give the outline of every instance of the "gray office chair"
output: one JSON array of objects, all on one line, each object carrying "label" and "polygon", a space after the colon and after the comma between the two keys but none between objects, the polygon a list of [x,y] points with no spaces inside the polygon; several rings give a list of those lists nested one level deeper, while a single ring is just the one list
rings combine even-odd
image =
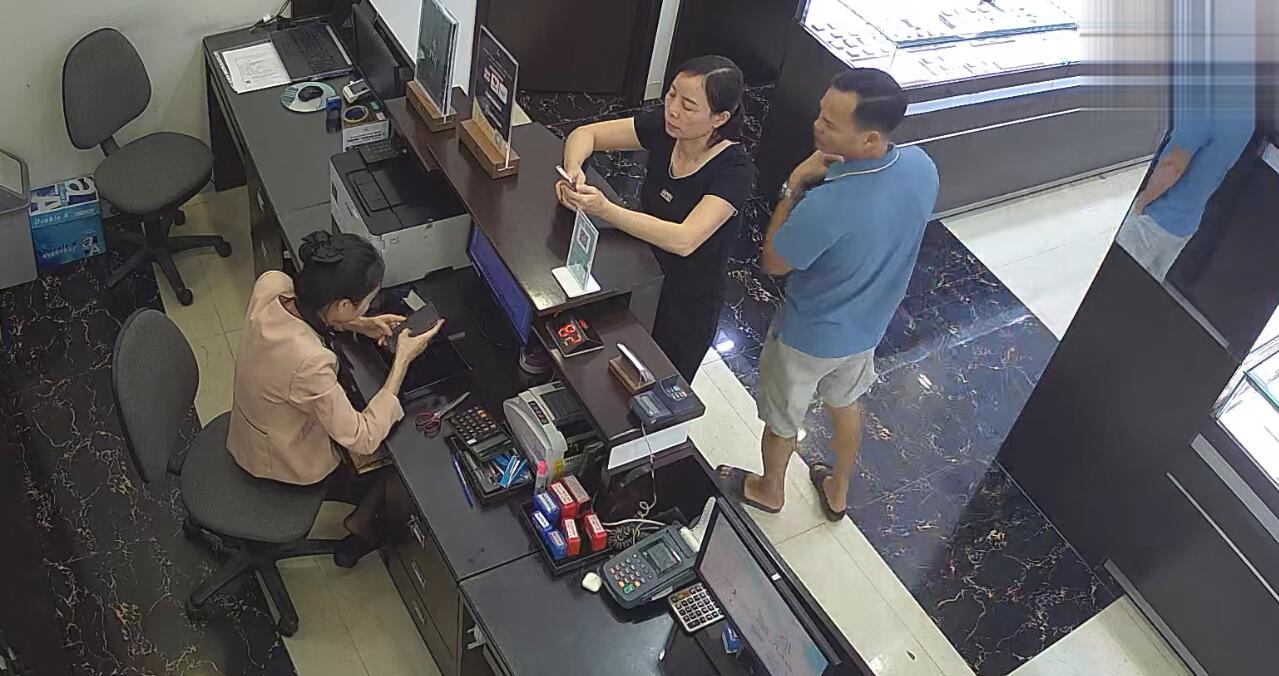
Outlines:
[{"label": "gray office chair", "polygon": [[231,414],[222,414],[197,433],[185,454],[180,447],[180,427],[193,407],[199,380],[197,361],[184,335],[164,313],[146,308],[134,313],[125,323],[114,346],[112,383],[115,400],[132,463],[143,481],[149,484],[169,473],[179,476],[181,497],[189,516],[182,526],[189,537],[210,533],[237,552],[190,594],[187,611],[198,617],[212,595],[245,573],[257,572],[280,614],[276,627],[285,637],[295,634],[299,620],[275,562],[283,559],[333,553],[337,540],[307,540],[325,494],[324,485],[296,486],[255,477],[241,469],[225,446]]},{"label": "gray office chair", "polygon": [[173,225],[186,222],[181,207],[211,179],[213,153],[201,140],[179,133],[155,132],[118,147],[113,135],[143,112],[151,100],[151,84],[144,64],[129,40],[115,29],[103,28],[84,37],[71,48],[64,63],[62,78],[63,106],[66,126],[72,144],[83,151],[98,145],[106,157],[99,165],[94,175],[100,197],[131,221],[141,222],[143,235],[127,232],[111,236],[111,240],[138,250],[108,279],[110,287],[153,261],[159,264],[180,303],[188,306],[193,300],[173,261],[173,253],[211,246],[223,257],[231,255],[231,246],[219,236],[168,236]]}]

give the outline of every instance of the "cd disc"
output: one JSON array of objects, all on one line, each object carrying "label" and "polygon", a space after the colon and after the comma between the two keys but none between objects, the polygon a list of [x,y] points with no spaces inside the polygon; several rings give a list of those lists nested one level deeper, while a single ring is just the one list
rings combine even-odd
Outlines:
[{"label": "cd disc", "polygon": [[324,109],[326,101],[336,95],[334,89],[325,83],[315,82],[301,82],[287,87],[281,96],[281,104],[288,109],[298,112],[316,112]]}]

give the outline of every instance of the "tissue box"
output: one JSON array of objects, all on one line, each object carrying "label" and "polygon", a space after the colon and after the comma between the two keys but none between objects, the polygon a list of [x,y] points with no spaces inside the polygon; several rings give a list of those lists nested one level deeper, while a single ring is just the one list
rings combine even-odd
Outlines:
[{"label": "tissue box", "polygon": [[33,188],[30,193],[29,213],[33,242],[38,268],[48,269],[103,253],[106,248],[102,229],[101,214],[96,187],[91,176],[62,181],[51,185]]}]

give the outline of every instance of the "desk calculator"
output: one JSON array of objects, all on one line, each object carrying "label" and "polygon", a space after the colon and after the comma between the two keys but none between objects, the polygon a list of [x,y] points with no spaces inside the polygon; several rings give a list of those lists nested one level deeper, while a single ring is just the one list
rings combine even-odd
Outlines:
[{"label": "desk calculator", "polygon": [[464,445],[475,455],[476,459],[482,462],[486,461],[510,440],[502,428],[489,412],[481,406],[476,405],[453,414],[446,419]]},{"label": "desk calculator", "polygon": [[668,597],[668,602],[676,617],[685,630],[690,634],[724,619],[724,615],[704,585],[699,582],[689,587],[674,593]]}]

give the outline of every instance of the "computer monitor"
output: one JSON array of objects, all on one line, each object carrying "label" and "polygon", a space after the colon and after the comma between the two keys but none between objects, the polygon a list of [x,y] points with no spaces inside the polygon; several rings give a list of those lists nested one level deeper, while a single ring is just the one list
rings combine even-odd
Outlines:
[{"label": "computer monitor", "polygon": [[526,345],[529,338],[535,313],[532,304],[520,286],[501,259],[493,245],[477,226],[473,225],[468,238],[467,253],[476,271],[488,286],[507,317],[518,339],[521,346]]},{"label": "computer monitor", "polygon": [[781,586],[781,576],[763,561],[762,553],[743,535],[744,525],[737,522],[721,501],[716,501],[697,561],[698,575],[759,664],[772,676],[821,676],[838,663],[833,651],[800,608],[793,595]]}]

